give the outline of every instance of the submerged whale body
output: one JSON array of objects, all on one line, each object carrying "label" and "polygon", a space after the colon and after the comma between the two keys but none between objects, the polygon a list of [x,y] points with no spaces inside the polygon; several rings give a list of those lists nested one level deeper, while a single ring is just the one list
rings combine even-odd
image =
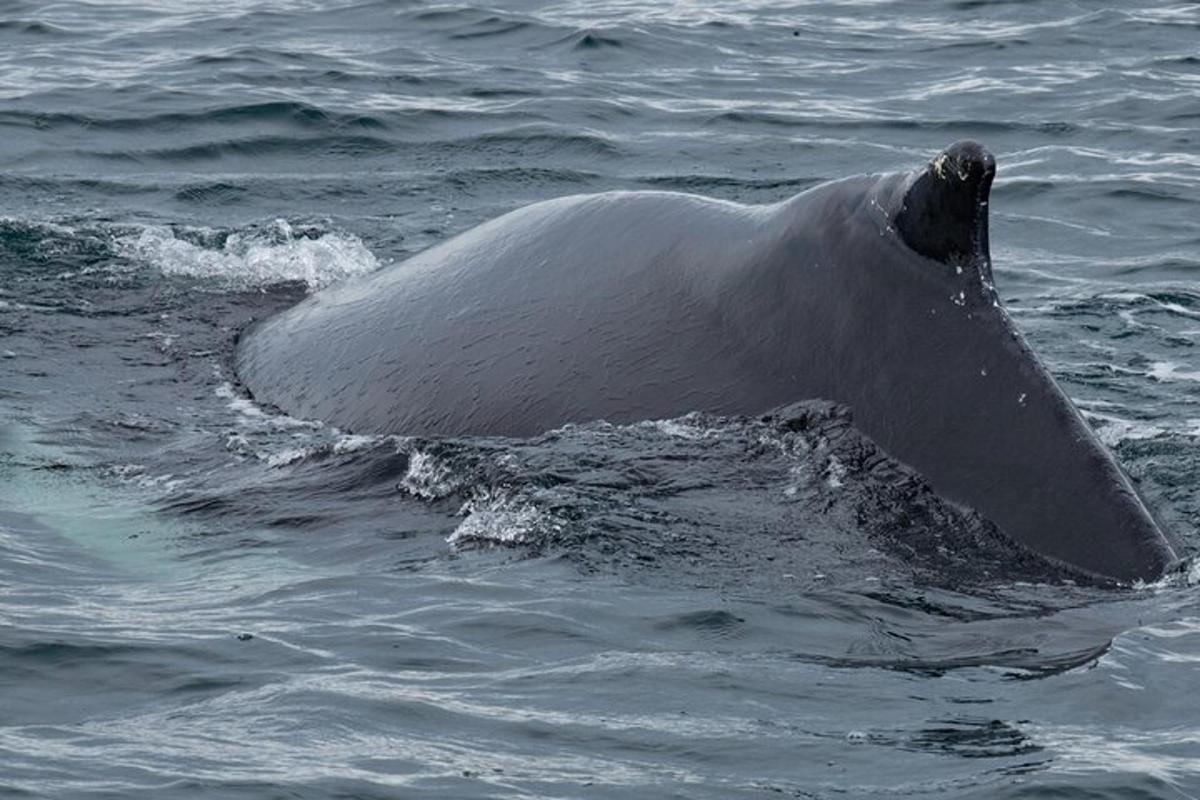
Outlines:
[{"label": "submerged whale body", "polygon": [[320,292],[252,329],[239,343],[235,361],[239,377],[256,398],[295,415],[318,418],[353,432],[528,436],[571,422],[602,418],[617,423],[702,411],[753,415],[802,398],[826,398],[851,406],[856,425],[894,456],[922,473],[936,490],[981,512],[1012,538],[1037,552],[1097,576],[1125,581],[1158,577],[1175,555],[1126,477],[1015,329],[993,287],[986,213],[995,160],[977,143],[960,141],[914,172],[854,177],[825,184],[773,205],[749,206],[680,193],[619,192],[558,198],[516,210],[362,280]]}]

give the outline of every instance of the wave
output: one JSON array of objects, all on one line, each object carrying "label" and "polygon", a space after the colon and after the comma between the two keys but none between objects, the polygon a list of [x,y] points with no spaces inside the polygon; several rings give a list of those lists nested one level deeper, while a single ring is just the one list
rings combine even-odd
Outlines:
[{"label": "wave", "polygon": [[[428,513],[458,517],[445,541],[455,550],[519,547],[530,553],[562,556],[587,571],[637,572],[643,579],[728,584],[756,593],[876,581],[912,572],[933,583],[992,585],[1000,581],[1086,579],[1051,564],[1004,537],[986,520],[939,497],[920,477],[882,451],[854,428],[846,408],[813,400],[777,410],[761,419],[700,414],[620,426],[600,422],[567,426],[528,440],[349,437],[334,430],[314,428],[307,443],[273,424],[274,414],[240,412],[242,433],[230,446],[263,464],[281,507],[310,502],[316,486],[323,498],[349,493],[342,510],[326,504],[327,513],[360,513],[364,493],[376,503],[388,486],[428,507]],[[251,512],[225,486],[190,486],[185,498],[167,501],[176,512],[242,516]]]},{"label": "wave", "polygon": [[299,129],[327,129],[344,131],[352,128],[387,129],[387,121],[373,115],[327,109],[308,103],[278,100],[215,106],[190,110],[133,115],[127,114],[83,113],[76,111],[0,110],[0,125],[35,128],[39,130],[54,130],[60,128],[81,128],[96,132],[136,132],[143,133],[157,131],[176,133],[182,128],[213,125],[260,125],[264,123],[276,123]]}]

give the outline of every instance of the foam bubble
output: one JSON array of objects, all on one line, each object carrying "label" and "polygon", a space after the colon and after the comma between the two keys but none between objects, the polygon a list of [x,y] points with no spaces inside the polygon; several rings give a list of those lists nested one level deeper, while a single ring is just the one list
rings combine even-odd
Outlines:
[{"label": "foam bubble", "polygon": [[446,497],[461,489],[462,478],[447,464],[434,456],[419,450],[414,450],[409,453],[408,469],[399,484],[401,489],[415,496],[432,501]]},{"label": "foam bubble", "polygon": [[259,419],[267,417],[266,413],[251,401],[238,393],[230,382],[226,381],[217,386],[214,390],[214,394],[218,397],[228,401],[228,407],[233,411],[243,416]]},{"label": "foam bubble", "polygon": [[277,220],[265,229],[231,233],[222,239],[211,231],[196,230],[181,236],[179,231],[161,226],[146,227],[138,234],[120,238],[116,242],[117,250],[127,257],[150,264],[166,275],[180,275],[215,280],[234,287],[254,287],[293,281],[303,282],[311,289],[317,289],[348,277],[373,272],[380,266],[374,254],[356,236],[338,232],[326,232],[317,236],[297,235],[290,224],[283,220]]},{"label": "foam bubble", "polygon": [[1115,447],[1123,441],[1134,441],[1153,438],[1169,434],[1166,429],[1146,422],[1131,420],[1112,414],[1103,413],[1093,410],[1083,409],[1084,416],[1095,425],[1095,431],[1099,439],[1108,447]]},{"label": "foam bubble", "polygon": [[847,469],[843,463],[838,459],[836,455],[830,454],[828,461],[826,473],[826,482],[829,488],[834,489],[841,488],[847,475]]},{"label": "foam bubble", "polygon": [[699,414],[694,412],[684,416],[673,419],[652,420],[648,424],[662,433],[672,437],[690,440],[699,440],[712,438],[721,435],[722,430],[705,424],[705,418]]},{"label": "foam bubble", "polygon": [[1180,368],[1179,364],[1168,361],[1153,362],[1147,374],[1158,381],[1185,381],[1200,382],[1200,371],[1188,371]]},{"label": "foam bubble", "polygon": [[502,544],[516,544],[531,543],[544,540],[546,536],[563,531],[563,523],[552,514],[539,508],[525,497],[509,495],[505,493],[485,491],[477,495],[467,502],[461,512],[467,516],[447,538],[446,542],[455,547],[475,543]]},{"label": "foam bubble", "polygon": [[1200,560],[1191,559],[1188,564],[1183,579],[1187,587],[1194,587],[1200,584]]},{"label": "foam bubble", "polygon": [[360,435],[344,434],[334,442],[332,448],[332,453],[336,455],[351,454],[375,446],[384,440],[391,437],[367,435]]},{"label": "foam bubble", "polygon": [[241,422],[261,422],[265,427],[287,429],[318,429],[324,426],[320,421],[298,419],[282,414],[270,414],[248,398],[241,395],[230,381],[224,381],[213,390],[216,396],[227,401],[228,408],[240,417]]},{"label": "foam bubble", "polygon": [[450,545],[462,545],[470,543],[516,544],[535,542],[543,526],[543,514],[531,505],[514,509],[482,509],[472,512],[455,530],[446,540]]},{"label": "foam bubble", "polygon": [[275,453],[267,454],[265,460],[269,467],[276,468],[292,465],[300,462],[308,458],[316,452],[314,448],[291,448]]}]

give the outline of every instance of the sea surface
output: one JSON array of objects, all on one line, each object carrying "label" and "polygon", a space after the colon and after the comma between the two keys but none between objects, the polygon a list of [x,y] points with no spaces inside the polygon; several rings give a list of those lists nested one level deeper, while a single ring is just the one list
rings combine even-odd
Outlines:
[{"label": "sea surface", "polygon": [[854,430],[843,409],[808,398],[759,418],[688,415],[621,426],[586,421],[527,440],[370,437],[256,406],[230,369],[237,332],[328,284],[357,279],[510,209],[555,196],[612,189],[670,189],[763,204],[849,174],[915,168],[957,138],[984,141],[1000,165],[991,205],[996,282],[1019,327],[1131,476],[1184,555],[1200,548],[1200,12],[1196,3],[550,0],[472,3],[4,0],[0,5],[0,798],[1057,798],[1200,798],[1200,570],[1189,561],[1159,583],[1112,589],[1076,584],[1037,560],[1010,551]]}]

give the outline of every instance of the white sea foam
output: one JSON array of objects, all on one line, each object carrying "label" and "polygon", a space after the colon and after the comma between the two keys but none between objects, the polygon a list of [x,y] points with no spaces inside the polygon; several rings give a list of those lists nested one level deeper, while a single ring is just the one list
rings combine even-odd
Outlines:
[{"label": "white sea foam", "polygon": [[184,479],[171,473],[156,475],[148,474],[145,466],[138,464],[115,464],[106,469],[107,474],[125,483],[148,489],[164,490],[171,493],[184,484]]},{"label": "white sea foam", "polygon": [[322,423],[316,421],[299,419],[282,414],[271,414],[257,405],[250,399],[240,394],[229,381],[224,381],[215,388],[214,392],[217,397],[227,400],[228,408],[247,421],[260,421],[270,428],[287,429],[296,428],[315,429],[323,427]]},{"label": "white sea foam", "polygon": [[434,456],[419,450],[413,450],[409,455],[409,461],[406,473],[399,483],[401,489],[413,495],[426,500],[436,500],[449,496],[461,486],[461,479],[449,465]]},{"label": "white sea foam", "polygon": [[[373,253],[356,236],[339,232],[327,232],[317,237],[297,236],[287,221],[278,220],[267,229],[229,234],[220,245],[207,246],[179,236],[175,230],[160,226],[147,227],[138,234],[117,239],[116,247],[123,255],[149,264],[168,275],[182,275],[216,280],[226,285],[241,287],[255,287],[290,281],[302,281],[311,289],[319,288],[351,276],[369,273],[379,268],[379,263]],[[202,242],[206,236],[194,237]]]},{"label": "white sea foam", "polygon": [[340,455],[357,452],[371,447],[379,443],[387,437],[367,435],[360,435],[344,434],[333,443],[332,450],[333,454]]},{"label": "white sea foam", "polygon": [[445,540],[453,546],[474,543],[515,544],[535,542],[544,538],[548,534],[562,531],[563,523],[551,513],[540,509],[526,498],[505,493],[487,491],[479,494],[464,504],[461,512],[466,518]]},{"label": "white sea foam", "polygon": [[705,417],[695,412],[677,418],[656,420],[645,423],[662,433],[672,437],[690,440],[697,440],[708,439],[720,436],[724,431],[720,428],[705,424]]},{"label": "white sea foam", "polygon": [[472,542],[486,542],[500,544],[517,544],[530,542],[536,540],[536,535],[543,527],[543,514],[531,505],[512,509],[481,509],[471,512],[447,539],[450,545],[460,545]]},{"label": "white sea foam", "polygon": [[1158,381],[1183,381],[1200,382],[1200,371],[1190,371],[1181,368],[1179,364],[1169,361],[1153,362],[1147,374]]},{"label": "white sea foam", "polygon": [[217,397],[227,400],[229,408],[240,415],[248,417],[261,418],[265,417],[266,413],[247,398],[238,394],[230,382],[223,382],[214,391]]},{"label": "white sea foam", "polygon": [[297,463],[304,460],[314,453],[314,448],[291,448],[275,453],[267,454],[265,459],[268,465],[272,467],[282,467]]},{"label": "white sea foam", "polygon": [[844,480],[847,474],[847,469],[835,455],[830,454],[826,471],[826,482],[829,487],[834,489],[841,488],[844,484]]},{"label": "white sea foam", "polygon": [[1123,441],[1134,441],[1158,437],[1169,433],[1166,429],[1146,422],[1126,419],[1115,415],[1099,412],[1089,409],[1081,409],[1088,420],[1098,423],[1096,433],[1102,442],[1109,447],[1115,447]]}]

